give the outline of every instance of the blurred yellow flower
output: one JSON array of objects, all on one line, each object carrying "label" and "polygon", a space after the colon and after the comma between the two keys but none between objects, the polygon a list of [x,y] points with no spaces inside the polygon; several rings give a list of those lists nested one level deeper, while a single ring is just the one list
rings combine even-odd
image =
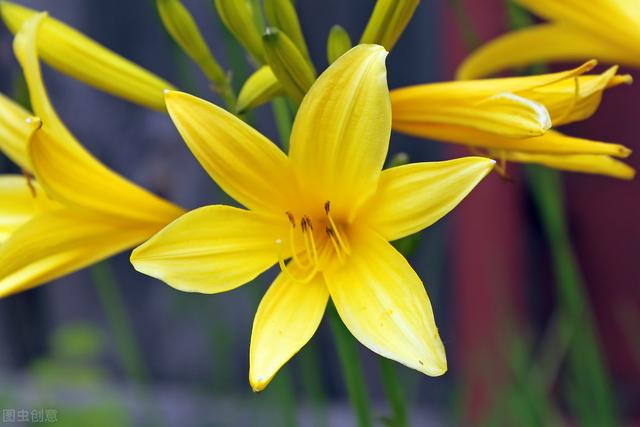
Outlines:
[{"label": "blurred yellow flower", "polygon": [[558,169],[608,175],[628,179],[634,176],[634,169],[608,156],[625,158],[632,152],[624,146],[568,137],[554,131],[548,131],[551,126],[559,126],[588,118],[598,109],[604,90],[633,81],[629,75],[617,75],[617,67],[612,67],[599,75],[585,75],[596,65],[595,61],[590,61],[570,71],[530,76],[426,84],[396,89],[391,92],[394,130],[423,138],[466,145],[489,156],[500,160],[543,164]]},{"label": "blurred yellow flower", "polygon": [[228,291],[250,281],[278,262],[281,271],[261,301],[254,321],[250,352],[250,383],[255,391],[264,389],[279,369],[312,337],[320,322],[330,296],[343,322],[357,339],[372,350],[431,376],[446,372],[446,358],[423,283],[402,255],[388,242],[418,232],[441,218],[458,204],[493,167],[494,162],[486,158],[472,157],[443,162],[409,164],[382,171],[391,132],[391,109],[386,80],[385,49],[374,45],[359,45],[340,58],[319,77],[302,102],[293,127],[288,157],[265,137],[228,112],[194,96],[178,92],[168,92],[165,99],[170,116],[196,158],[221,187],[247,209],[219,205],[203,207],[185,214],[135,250],[130,258],[136,269],[183,291],[213,293]]},{"label": "blurred yellow flower", "polygon": [[[67,25],[50,17],[45,17],[38,38],[38,53],[44,62],[61,72],[96,88],[150,108],[164,111],[163,90],[173,88],[171,84],[139,66],[108,49]],[[39,12],[7,1],[0,1],[0,12],[7,27],[15,34],[21,27],[24,22]]]},{"label": "blurred yellow flower", "polygon": [[458,78],[466,80],[490,75],[508,68],[526,66],[542,62],[573,61],[581,61],[587,58],[595,58],[604,62],[627,65],[640,68],[640,0],[515,0],[521,5],[550,22],[526,28],[503,35],[481,47],[468,57],[458,70]]},{"label": "blurred yellow flower", "polygon": [[49,100],[42,81],[36,50],[36,38],[39,25],[46,18],[46,14],[38,14],[24,22],[14,41],[14,49],[26,77],[34,111],[41,118],[30,118],[30,113],[4,96],[0,97],[0,136],[0,148],[28,174],[35,174],[35,182],[29,176],[0,176],[0,297],[7,296],[36,286],[101,260],[142,242],[184,211],[151,194],[114,173],[89,154],[74,138],[59,118]]}]

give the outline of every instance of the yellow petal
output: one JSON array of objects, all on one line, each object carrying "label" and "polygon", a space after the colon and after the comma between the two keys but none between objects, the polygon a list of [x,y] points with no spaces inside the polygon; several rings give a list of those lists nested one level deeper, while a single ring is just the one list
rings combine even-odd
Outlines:
[{"label": "yellow petal", "polygon": [[421,163],[415,163],[384,170],[381,175],[378,190],[362,209],[362,220],[366,222],[387,240],[395,240],[417,232],[433,224],[457,206],[467,195],[492,169],[495,161],[480,157],[467,157],[448,161]]},{"label": "yellow petal", "polygon": [[78,210],[58,209],[38,215],[13,232],[11,236],[0,248],[0,298],[26,290],[85,267],[102,259],[107,258],[144,240],[158,230],[143,224],[134,224],[130,222],[115,221],[108,217]]},{"label": "yellow petal", "polygon": [[[419,85],[412,94],[410,88],[403,88],[400,92],[392,91],[391,96],[394,121],[419,123],[448,124],[464,126],[513,138],[525,138],[544,134],[551,126],[549,114],[542,104],[509,92],[503,92],[480,100],[472,97],[462,98],[456,98],[444,96],[430,96],[421,91]],[[399,98],[393,95],[400,93]]]},{"label": "yellow petal", "polygon": [[588,33],[561,23],[539,25],[512,32],[491,41],[472,53],[462,64],[459,68],[457,74],[458,79],[467,80],[491,75],[509,68],[526,66],[542,62],[563,62],[580,61],[586,58],[596,58],[604,62],[625,64],[640,67],[640,55],[630,55],[628,51],[605,41]]},{"label": "yellow petal", "polygon": [[553,21],[563,22],[589,33],[600,39],[606,40],[623,48],[627,48],[631,55],[634,46],[638,46],[640,42],[640,36],[637,30],[640,26],[640,0],[591,0],[587,3],[580,0],[517,0],[521,4],[538,15]]},{"label": "yellow petal", "polygon": [[635,170],[630,166],[620,161],[605,155],[558,155],[536,154],[517,152],[507,152],[503,154],[505,160],[509,161],[540,164],[551,168],[568,171],[603,175],[621,179],[630,180],[635,177]]},{"label": "yellow petal", "polygon": [[35,181],[27,181],[26,176],[16,175],[0,175],[0,244],[10,237],[12,232],[39,213],[59,208],[59,205],[49,199]]},{"label": "yellow petal", "polygon": [[[324,313],[329,294],[322,275],[317,274],[315,278],[308,283],[296,282],[291,281],[288,275],[281,273],[272,284],[260,302],[254,321],[251,339],[249,380],[254,391],[262,391],[269,383],[280,368],[308,342],[318,328]],[[302,271],[297,274],[295,266],[292,262],[289,266],[293,274],[302,275]]]},{"label": "yellow petal", "polygon": [[387,53],[382,47],[374,45],[359,45],[335,61],[316,81],[302,102],[293,126],[290,148],[290,156],[299,179],[304,186],[306,202],[312,208],[321,208],[325,201],[330,200],[335,214],[345,220],[351,220],[348,216],[354,214],[357,209],[374,191],[388,148],[391,124],[391,110],[386,78],[385,60]]},{"label": "yellow petal", "polygon": [[519,151],[533,153],[574,154],[604,154],[623,158],[629,156],[631,152],[627,147],[617,144],[595,141],[567,136],[555,131],[548,131],[544,135],[532,138],[521,139],[509,138],[469,128],[445,125],[435,125],[422,123],[418,124],[414,123],[394,122],[394,130],[418,137],[459,144],[474,147]]},{"label": "yellow petal", "polygon": [[37,131],[31,139],[30,152],[37,180],[51,196],[65,203],[115,216],[129,218],[133,221],[144,221],[159,227],[165,225],[183,213],[182,209],[162,199],[126,180],[109,169],[97,160],[79,145],[64,144],[60,139],[53,137],[49,131],[43,128]]},{"label": "yellow petal", "polygon": [[4,154],[21,168],[26,171],[31,171],[31,163],[28,156],[27,149],[28,140],[32,132],[32,127],[25,120],[33,115],[9,98],[0,92],[0,149]]},{"label": "yellow petal", "polygon": [[275,97],[280,96],[284,94],[283,88],[269,66],[263,66],[251,75],[245,82],[242,87],[238,96],[236,107],[238,113],[241,113],[248,109],[253,109],[269,101]]},{"label": "yellow petal", "polygon": [[295,187],[289,162],[285,154],[269,140],[245,123],[230,113],[208,102],[188,94],[179,92],[167,92],[166,97],[167,108],[175,125],[192,152],[204,168],[222,189],[239,202],[250,209],[274,211],[281,215],[290,208],[291,193]]},{"label": "yellow petal", "polygon": [[233,289],[252,280],[275,263],[280,255],[284,258],[289,257],[288,253],[279,254],[280,248],[289,246],[278,242],[288,242],[288,223],[285,216],[275,218],[271,216],[228,206],[217,205],[200,208],[183,215],[133,251],[131,261],[138,271],[164,281],[172,287],[186,292],[216,293]]},{"label": "yellow petal", "polygon": [[604,90],[622,84],[631,84],[633,79],[628,75],[616,75],[618,67],[614,66],[600,75],[585,75],[571,79],[564,80],[548,85],[521,92],[518,94],[524,97],[538,102],[544,105],[548,110],[555,127],[589,118],[595,113],[600,104]]},{"label": "yellow petal", "polygon": [[332,271],[326,271],[325,276],[331,297],[343,322],[355,337],[363,344],[375,352],[431,376],[443,375],[447,368],[444,348],[436,327],[430,302],[422,282],[402,255],[380,236],[372,232],[361,230],[353,239],[352,253],[343,265]]},{"label": "yellow petal", "polygon": [[570,79],[580,76],[592,70],[597,64],[597,60],[589,60],[574,68],[558,72],[516,77],[488,78],[473,80],[467,80],[449,81],[425,84],[392,90],[392,95],[395,103],[406,103],[418,97],[444,100],[453,98],[457,100],[471,98],[479,100],[505,92],[520,93]]},{"label": "yellow petal", "polygon": [[[43,24],[42,31],[38,37],[38,52],[45,62],[59,71],[96,88],[153,109],[164,111],[163,90],[174,86],[159,77],[108,49],[72,28],[53,18],[47,18]],[[2,0],[0,7],[3,19],[11,31],[15,34],[26,20],[35,15],[37,11]]]},{"label": "yellow petal", "polygon": [[29,144],[29,153],[37,180],[44,187],[46,192],[60,201],[103,212],[164,225],[182,213],[182,210],[124,179],[106,167],[87,152],[76,140],[59,118],[49,100],[42,79],[35,48],[36,35],[40,24],[45,18],[44,14],[38,14],[28,19],[16,36],[13,47],[23,68],[34,110],[42,119],[43,127],[34,133]]}]

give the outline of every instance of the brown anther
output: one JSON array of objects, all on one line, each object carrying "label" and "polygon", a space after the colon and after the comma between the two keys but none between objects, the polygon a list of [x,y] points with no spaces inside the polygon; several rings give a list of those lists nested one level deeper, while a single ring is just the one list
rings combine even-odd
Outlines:
[{"label": "brown anther", "polygon": [[295,218],[293,214],[291,212],[287,211],[285,213],[287,216],[293,228],[295,228]]},{"label": "brown anther", "polygon": [[326,227],[326,233],[331,239],[335,238],[335,234],[332,228],[328,227]]},{"label": "brown anther", "polygon": [[326,201],[324,205],[324,209],[326,214],[328,215],[330,211],[330,201]]},{"label": "brown anther", "polygon": [[309,217],[305,215],[303,218],[306,222],[307,225],[309,229],[313,231],[313,228],[312,223]]}]

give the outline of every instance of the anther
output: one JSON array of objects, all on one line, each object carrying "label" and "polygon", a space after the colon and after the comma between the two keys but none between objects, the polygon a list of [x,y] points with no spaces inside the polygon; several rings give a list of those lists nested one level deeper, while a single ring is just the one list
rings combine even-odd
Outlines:
[{"label": "anther", "polygon": [[303,218],[306,222],[307,225],[310,230],[314,230],[313,229],[312,223],[309,217],[305,215]]},{"label": "anther", "polygon": [[288,219],[291,224],[294,229],[295,227],[295,218],[293,214],[291,212],[287,211],[284,213],[287,215]]},{"label": "anther", "polygon": [[327,200],[324,205],[324,209],[326,214],[329,215],[330,209],[330,202],[331,201]]}]

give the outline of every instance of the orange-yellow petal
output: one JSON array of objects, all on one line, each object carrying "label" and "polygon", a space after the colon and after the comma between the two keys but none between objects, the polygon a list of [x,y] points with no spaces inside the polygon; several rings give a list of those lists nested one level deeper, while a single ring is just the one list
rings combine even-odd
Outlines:
[{"label": "orange-yellow petal", "polygon": [[596,58],[600,61],[617,64],[623,64],[640,67],[640,57],[636,55],[630,55],[628,51],[590,33],[562,23],[554,23],[538,25],[508,33],[493,40],[482,46],[465,59],[457,71],[457,79],[466,80],[489,76],[501,71],[516,67],[522,67],[538,63],[582,61],[586,58]]},{"label": "orange-yellow petal", "polygon": [[[329,294],[322,275],[318,274],[309,282],[294,282],[285,273],[280,273],[260,302],[254,321],[251,339],[249,380],[254,391],[261,391],[267,386],[279,369],[307,343],[316,331],[323,316],[328,299]],[[303,275],[296,268],[293,262],[289,266],[292,274]]]},{"label": "orange-yellow petal", "polygon": [[35,216],[46,211],[59,208],[58,204],[48,198],[39,185],[33,180],[28,181],[25,176],[17,175],[0,175],[0,244],[9,238],[12,232]]},{"label": "orange-yellow petal", "polygon": [[384,239],[374,232],[364,230],[360,230],[350,242],[352,246],[352,253],[342,265],[326,272],[325,276],[331,297],[341,318],[346,326],[361,343],[380,355],[397,361],[411,368],[432,376],[442,375],[447,369],[445,350],[436,327],[430,302],[422,282],[403,256],[399,253]]},{"label": "orange-yellow petal", "polygon": [[0,297],[5,297],[34,287],[83,268],[98,261],[109,257],[137,244],[152,235],[158,229],[145,224],[116,220],[106,216],[80,210],[56,209],[35,216],[13,232],[9,238],[0,247]]},{"label": "orange-yellow petal", "polygon": [[188,94],[179,92],[168,92],[165,96],[169,113],[178,130],[194,155],[216,183],[233,198],[250,209],[271,211],[283,215],[286,210],[290,209],[290,201],[295,190],[295,185],[287,157],[281,150],[265,137],[248,125],[230,113],[208,102]]},{"label": "orange-yellow petal", "polygon": [[288,247],[288,223],[285,215],[275,217],[228,206],[217,205],[204,207],[191,211],[180,217],[132,252],[131,261],[136,270],[165,282],[176,289],[189,292],[216,293],[233,289],[250,281],[277,262],[279,257],[288,258],[290,252],[282,249]]},{"label": "orange-yellow petal", "polygon": [[392,241],[417,232],[433,224],[457,206],[482,179],[492,170],[495,161],[480,157],[467,157],[448,161],[409,164],[384,170],[381,176],[378,190],[362,209],[362,220],[366,222],[386,239]]},{"label": "orange-yellow petal", "polygon": [[386,78],[385,60],[387,53],[380,45],[359,45],[349,51],[332,64],[317,80],[304,98],[295,120],[291,136],[290,157],[304,192],[305,202],[309,209],[321,210],[325,201],[330,200],[333,212],[341,220],[350,221],[358,208],[374,192],[387,152],[391,127],[391,110]]},{"label": "orange-yellow petal", "polygon": [[31,171],[31,164],[27,150],[28,141],[33,129],[31,125],[25,120],[33,115],[11,99],[0,93],[0,150],[10,159],[25,171]]}]

